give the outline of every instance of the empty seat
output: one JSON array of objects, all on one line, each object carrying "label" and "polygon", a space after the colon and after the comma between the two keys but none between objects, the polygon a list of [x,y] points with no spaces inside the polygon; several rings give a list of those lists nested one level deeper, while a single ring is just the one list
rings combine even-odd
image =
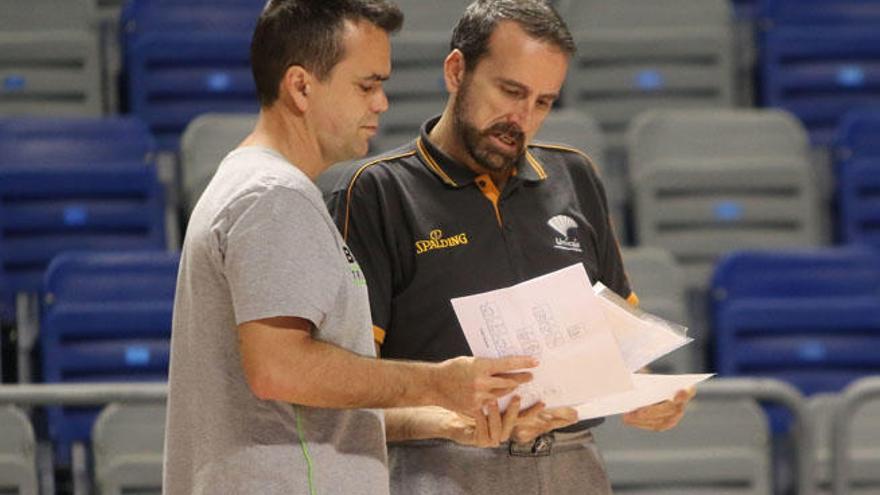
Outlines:
[{"label": "empty seat", "polygon": [[0,278],[7,291],[4,300],[8,300],[11,293],[35,293],[41,290],[44,270],[52,258],[63,251],[88,249],[111,250],[165,248],[164,196],[153,161],[154,142],[145,126],[137,120],[121,118],[99,119],[0,119]]},{"label": "empty seat", "polygon": [[605,168],[605,138],[597,121],[591,116],[581,111],[570,109],[556,110],[549,113],[534,140],[551,144],[558,143],[570,146],[579,149],[591,157],[594,163],[599,169],[603,178],[607,180]]},{"label": "empty seat", "polygon": [[576,148],[589,156],[600,174],[606,190],[607,198],[617,233],[622,235],[626,232],[624,219],[628,185],[626,177],[620,171],[620,167],[609,167],[606,155],[605,138],[597,121],[591,116],[581,111],[570,109],[552,111],[545,120],[534,140],[549,144],[561,144]]},{"label": "empty seat", "polygon": [[628,136],[630,162],[635,198],[635,229],[638,244],[657,246],[669,250],[685,270],[688,288],[704,289],[708,284],[713,265],[719,255],[734,249],[755,249],[818,245],[822,239],[819,217],[819,197],[815,175],[809,161],[807,138],[800,124],[787,114],[777,111],[660,111],[648,112],[635,120]]},{"label": "empty seat", "polygon": [[564,97],[565,106],[583,109],[599,121],[612,149],[622,149],[624,134],[631,119],[641,111],[654,108],[731,107],[734,102],[733,23],[730,5],[724,0],[579,0],[568,2],[562,13],[577,42],[578,51],[570,66]]},{"label": "empty seat", "polygon": [[192,0],[186,2],[135,0],[126,5],[122,14],[124,65],[130,111],[144,120],[155,135],[161,149],[176,151],[180,135],[190,120],[203,113],[216,112],[256,112],[258,107],[249,59],[249,47],[256,21],[266,1],[260,0],[223,1],[221,9],[216,2]]},{"label": "empty seat", "polygon": [[713,399],[700,399],[699,395],[688,407],[686,414],[676,428],[662,433],[650,432],[625,426],[619,418],[610,418],[596,431],[597,441],[604,457],[615,494],[630,495],[764,495],[771,493],[771,473],[770,444],[767,419],[755,401],[744,399],[719,400]]},{"label": "empty seat", "polygon": [[166,409],[165,404],[134,405],[130,404],[111,404],[102,411],[95,423],[92,435],[92,447],[94,462],[95,481],[101,495],[121,495],[131,493],[160,495],[162,486],[163,446],[164,442]]},{"label": "empty seat", "polygon": [[[47,272],[40,340],[43,378],[46,382],[156,381],[167,380],[172,312],[179,254],[157,251],[123,253],[68,253],[55,258]],[[71,443],[88,441],[97,410],[93,408],[71,407],[47,407],[50,436],[56,446],[56,455],[62,465],[68,463]]]},{"label": "empty seat", "polygon": [[242,141],[254,128],[257,118],[255,114],[206,114],[198,117],[187,126],[181,140],[181,163],[183,202],[186,213],[190,212],[213,176],[217,168],[225,156],[239,145]]},{"label": "empty seat", "polygon": [[[639,296],[640,309],[680,325],[688,327],[684,272],[669,252],[658,248],[646,247],[624,249],[622,253],[625,267],[633,291]],[[683,349],[678,350],[650,365],[652,372],[663,373],[684,373],[695,372],[699,365],[699,357],[702,347],[693,342]]]},{"label": "empty seat", "polygon": [[417,137],[422,122],[444,111],[447,95],[443,74],[443,63],[449,52],[450,41],[453,28],[472,0],[406,0],[397,3],[406,17],[402,30],[391,38],[392,48],[392,77],[384,84],[390,105],[389,110],[380,118],[381,132],[373,151],[384,152]]},{"label": "empty seat", "polygon": [[822,146],[830,145],[840,118],[849,110],[880,102],[880,73],[876,68],[880,62],[880,2],[873,0],[767,0],[762,11],[766,28],[761,42],[762,54],[761,81],[765,105],[788,110],[802,120],[809,131],[813,143]]},{"label": "empty seat", "polygon": [[[850,444],[849,463],[851,486],[848,493],[852,495],[880,495],[880,402],[875,400],[866,403],[858,409],[849,425]],[[818,494],[831,494],[832,467],[831,443],[834,413],[840,398],[835,394],[818,394],[809,399],[808,405],[814,435],[813,446],[816,453],[815,466],[815,475]]]},{"label": "empty seat", "polygon": [[839,217],[838,224],[841,240],[848,243],[864,243],[880,248],[880,109],[872,110],[856,110],[849,113],[843,118],[835,140],[837,163],[837,188],[839,204]]},{"label": "empty seat", "polygon": [[36,442],[33,429],[29,420],[25,414],[17,408],[12,406],[0,406],[0,462],[0,493],[7,494],[36,495],[38,491],[36,453]]},{"label": "empty seat", "polygon": [[95,13],[91,0],[4,0],[0,20],[0,115],[100,115],[103,111],[99,33],[94,19]]},{"label": "empty seat", "polygon": [[880,372],[880,355],[876,351],[880,343],[880,257],[872,250],[855,248],[822,249],[733,253],[719,263],[712,281],[712,318],[715,341],[716,367],[720,375],[740,375],[770,377],[789,382],[807,394],[838,391],[857,378]]},{"label": "empty seat", "polygon": [[757,18],[759,11],[759,6],[760,0],[732,0],[732,2],[737,19],[746,20],[753,20]]}]

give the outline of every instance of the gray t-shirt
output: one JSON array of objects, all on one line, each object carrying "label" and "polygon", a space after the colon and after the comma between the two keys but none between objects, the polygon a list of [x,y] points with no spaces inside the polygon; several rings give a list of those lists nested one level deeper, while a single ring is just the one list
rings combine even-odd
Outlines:
[{"label": "gray t-shirt", "polygon": [[380,411],[320,409],[258,399],[249,389],[241,364],[236,327],[239,323],[278,316],[297,316],[314,322],[313,337],[365,356],[375,356],[366,285],[359,268],[329,216],[316,186],[301,171],[268,148],[246,147],[228,154],[193,212],[184,243],[174,311],[163,490],[168,494],[309,494],[309,464],[317,494],[389,493],[383,417]]}]

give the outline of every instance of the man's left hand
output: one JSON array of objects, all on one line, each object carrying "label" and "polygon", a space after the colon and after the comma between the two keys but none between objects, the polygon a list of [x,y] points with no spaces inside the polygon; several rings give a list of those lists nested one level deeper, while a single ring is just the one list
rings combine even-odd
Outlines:
[{"label": "man's left hand", "polygon": [[680,390],[673,399],[663,402],[637,409],[628,413],[623,416],[623,422],[630,426],[657,432],[669,430],[677,425],[683,416],[687,405],[696,393],[696,389],[693,387],[685,390]]}]

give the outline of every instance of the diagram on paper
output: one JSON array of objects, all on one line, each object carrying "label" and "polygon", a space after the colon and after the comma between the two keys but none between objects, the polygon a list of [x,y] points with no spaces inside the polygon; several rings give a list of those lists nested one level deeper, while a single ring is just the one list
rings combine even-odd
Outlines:
[{"label": "diagram on paper", "polygon": [[517,389],[516,393],[522,397],[524,408],[540,399],[550,407],[579,403],[599,393],[627,390],[632,387],[613,336],[610,332],[583,266],[574,266],[510,287],[471,296],[453,299],[452,303],[474,356],[493,357],[528,355],[538,359],[541,365],[532,371],[533,381]]}]

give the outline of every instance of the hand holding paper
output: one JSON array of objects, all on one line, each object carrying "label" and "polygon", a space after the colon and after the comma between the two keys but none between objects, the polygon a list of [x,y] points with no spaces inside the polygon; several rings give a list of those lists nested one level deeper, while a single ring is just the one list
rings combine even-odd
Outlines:
[{"label": "hand holding paper", "polygon": [[[575,405],[597,397],[633,389],[632,380],[621,356],[618,345],[605,319],[601,304],[590,283],[582,264],[578,264],[513,286],[475,295],[453,299],[452,303],[474,356],[493,357],[512,355],[530,355],[539,358],[541,365],[533,370],[534,380],[515,391],[522,399],[523,408],[542,400],[549,408]],[[502,410],[506,405],[506,400],[502,400]]]},{"label": "hand holding paper", "polygon": [[[529,355],[539,357],[542,364],[533,370],[534,380],[516,389],[524,407],[542,400],[549,408],[575,405],[579,420],[624,413],[672,399],[678,391],[687,389],[713,375],[650,375],[634,373],[660,357],[691,342],[684,330],[650,315],[630,309],[623,300],[602,285],[592,286],[582,264],[577,264],[511,287],[454,299],[452,303],[474,356],[495,357],[511,355]],[[634,413],[630,418],[637,426],[660,427],[665,423],[664,405]],[[503,410],[509,395],[499,403]]]}]

